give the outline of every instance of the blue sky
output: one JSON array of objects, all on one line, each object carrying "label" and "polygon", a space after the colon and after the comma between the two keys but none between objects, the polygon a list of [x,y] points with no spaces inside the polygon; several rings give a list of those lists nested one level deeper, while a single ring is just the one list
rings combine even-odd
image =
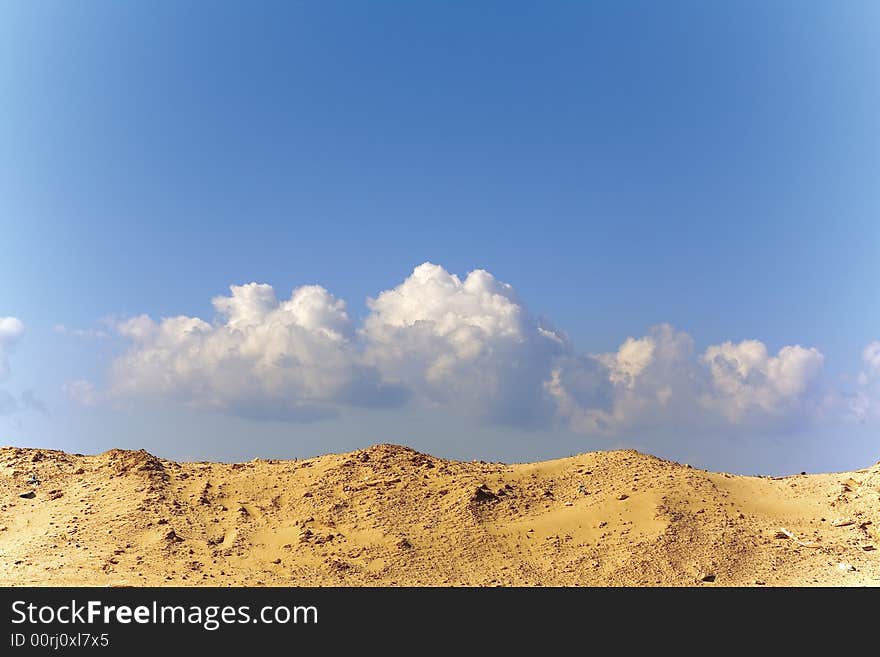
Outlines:
[{"label": "blue sky", "polygon": [[[1,2],[0,10],[0,317],[18,317],[25,329],[0,339],[0,357],[10,364],[0,387],[12,401],[0,417],[0,442],[86,451],[143,446],[164,456],[207,459],[299,456],[393,440],[448,457],[508,460],[547,458],[593,449],[629,446],[708,467],[749,472],[857,467],[879,459],[877,376],[869,346],[880,338],[880,184],[880,8],[875,2],[743,2],[471,3],[119,3]],[[244,350],[210,301],[249,281],[272,285],[279,302],[301,285],[319,285],[347,304],[343,351],[326,352],[337,367],[284,365],[266,372],[279,343],[261,342],[220,365],[204,356],[208,346]],[[199,317],[210,325],[194,357],[189,343],[134,338],[124,321],[142,315]],[[285,332],[285,363],[325,348],[319,333]],[[651,327],[666,322],[693,340],[692,355],[666,353]],[[440,266],[431,281],[461,287],[441,301],[409,275],[424,261]],[[411,284],[375,312],[365,301],[405,284]],[[629,337],[644,362],[615,358]],[[545,325],[565,342],[554,351],[538,336]],[[463,283],[476,268],[491,272],[492,280]],[[730,372],[747,361],[753,369],[732,381]],[[518,312],[514,325],[485,323]],[[761,341],[768,357],[756,353],[744,340]],[[304,422],[305,407],[324,418]],[[440,329],[452,312],[459,325]],[[220,386],[222,375],[241,386]]]}]

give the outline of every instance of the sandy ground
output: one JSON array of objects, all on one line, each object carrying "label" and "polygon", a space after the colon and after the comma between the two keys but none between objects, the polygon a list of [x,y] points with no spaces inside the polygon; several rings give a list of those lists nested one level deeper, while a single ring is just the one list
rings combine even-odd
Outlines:
[{"label": "sandy ground", "polygon": [[[236,464],[171,462],[142,451],[113,450],[93,457],[48,450],[0,448],[0,585],[57,585],[229,585],[288,586],[294,585],[645,586],[880,585],[880,464],[856,472],[765,478],[706,472],[632,451],[595,452],[549,462],[518,464],[446,461],[399,446],[379,445],[361,451],[294,461],[260,460]],[[33,473],[40,483],[27,483]]]}]

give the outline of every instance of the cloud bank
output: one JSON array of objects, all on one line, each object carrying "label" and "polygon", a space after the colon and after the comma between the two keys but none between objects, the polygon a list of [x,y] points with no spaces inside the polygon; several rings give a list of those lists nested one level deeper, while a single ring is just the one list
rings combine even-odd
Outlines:
[{"label": "cloud bank", "polygon": [[[331,416],[344,406],[390,406],[416,402],[446,409],[492,424],[519,427],[564,426],[583,434],[608,435],[645,428],[699,428],[785,426],[808,417],[819,403],[818,385],[824,358],[817,349],[790,344],[772,354],[761,341],[723,342],[697,352],[692,336],[667,324],[659,324],[640,337],[628,337],[614,353],[578,353],[566,335],[532,316],[513,288],[482,269],[461,278],[435,264],[423,263],[396,287],[367,300],[368,315],[354,327],[343,301],[316,284],[295,288],[288,299],[279,300],[272,285],[253,283],[231,286],[229,295],[213,298],[214,319],[180,316],[155,320],[143,314],[115,324],[115,332],[129,343],[128,350],[111,364],[106,392],[83,380],[68,383],[67,394],[85,404],[95,404],[102,398],[155,398],[252,418],[310,421]],[[864,387],[880,378],[880,342],[865,349]]]},{"label": "cloud bank", "polygon": [[[110,373],[111,390],[118,395],[174,399],[196,407],[220,410],[258,418],[313,420],[333,415],[338,405],[380,405],[398,402],[405,396],[405,390],[383,381],[378,372],[366,363],[353,342],[354,332],[343,302],[318,285],[296,288],[289,299],[279,302],[271,285],[252,283],[230,288],[231,294],[212,299],[217,316],[212,325],[196,317],[179,316],[155,321],[144,314],[117,324],[118,333],[134,343],[129,352],[114,362]],[[87,390],[80,382],[79,392]]]}]

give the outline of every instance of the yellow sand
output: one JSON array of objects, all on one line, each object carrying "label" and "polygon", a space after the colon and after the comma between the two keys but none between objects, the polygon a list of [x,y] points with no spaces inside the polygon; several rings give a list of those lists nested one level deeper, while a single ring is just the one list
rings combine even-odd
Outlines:
[{"label": "yellow sand", "polygon": [[[515,465],[445,461],[400,446],[380,445],[356,452],[294,461],[256,461],[240,464],[171,462],[142,452],[115,450],[96,456],[78,456],[52,450],[0,448],[0,585],[260,585],[275,586],[308,585],[665,585],[880,585],[880,465],[856,472],[775,478],[744,477],[701,471],[633,451],[597,452],[543,463]],[[34,488],[26,480],[33,472],[42,482]],[[19,495],[34,490],[32,499]]]}]

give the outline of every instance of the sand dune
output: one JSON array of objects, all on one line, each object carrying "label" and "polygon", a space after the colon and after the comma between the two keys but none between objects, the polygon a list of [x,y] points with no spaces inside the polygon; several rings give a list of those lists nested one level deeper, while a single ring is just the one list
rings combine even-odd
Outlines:
[{"label": "sand dune", "polygon": [[[142,451],[113,450],[97,456],[72,455],[52,450],[0,448],[0,585],[329,585],[564,585],[724,586],[729,585],[880,585],[880,464],[857,472],[765,478],[706,472],[632,451],[595,452],[548,462],[521,464],[446,461],[399,446],[379,445],[357,452],[293,461],[261,460],[236,464],[171,462]],[[27,483],[33,473],[40,483]]]}]

